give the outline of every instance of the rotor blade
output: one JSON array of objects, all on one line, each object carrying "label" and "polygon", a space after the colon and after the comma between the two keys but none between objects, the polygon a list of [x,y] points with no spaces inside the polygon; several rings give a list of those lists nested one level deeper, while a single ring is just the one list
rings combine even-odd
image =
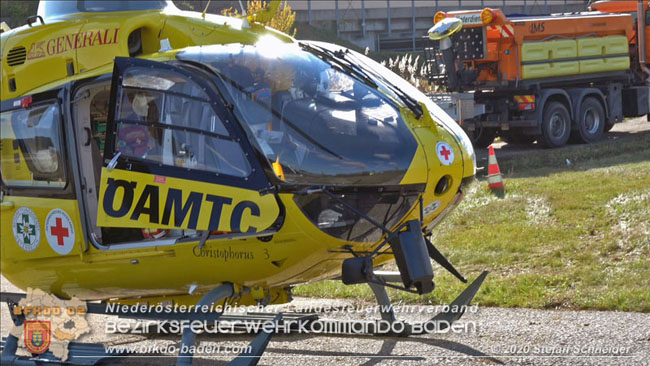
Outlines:
[{"label": "rotor blade", "polygon": [[426,243],[428,252],[430,257],[448,271],[464,283],[468,283],[467,279],[462,276],[449,261],[445,258],[443,254],[435,248],[429,239],[425,238]]}]

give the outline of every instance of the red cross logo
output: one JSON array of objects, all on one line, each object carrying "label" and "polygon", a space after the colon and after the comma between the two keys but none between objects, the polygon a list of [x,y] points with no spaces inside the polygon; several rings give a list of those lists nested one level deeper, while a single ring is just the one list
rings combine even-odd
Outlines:
[{"label": "red cross logo", "polygon": [[56,218],[56,225],[51,227],[51,235],[57,237],[57,242],[59,246],[64,246],[64,238],[70,237],[69,236],[69,230],[62,225],[62,219],[60,218]]},{"label": "red cross logo", "polygon": [[449,156],[451,153],[452,152],[448,150],[447,151],[446,146],[443,145],[440,152],[440,155],[444,156],[445,160],[449,160]]}]

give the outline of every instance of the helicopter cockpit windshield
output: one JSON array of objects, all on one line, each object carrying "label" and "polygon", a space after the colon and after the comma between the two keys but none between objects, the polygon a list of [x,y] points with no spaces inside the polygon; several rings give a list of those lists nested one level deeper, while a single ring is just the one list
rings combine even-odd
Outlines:
[{"label": "helicopter cockpit windshield", "polygon": [[399,184],[411,162],[417,147],[416,140],[405,124],[396,103],[380,91],[371,81],[360,78],[298,46],[275,43],[271,45],[245,45],[239,44],[215,45],[191,48],[177,55],[178,59],[197,62],[211,67],[223,81],[224,94],[234,106],[235,113],[247,128],[259,151],[273,164],[281,166],[281,178],[289,183],[306,184],[385,185]]}]

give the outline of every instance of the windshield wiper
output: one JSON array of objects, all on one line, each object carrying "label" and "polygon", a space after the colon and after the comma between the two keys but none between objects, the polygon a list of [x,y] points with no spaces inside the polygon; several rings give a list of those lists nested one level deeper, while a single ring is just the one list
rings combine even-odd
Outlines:
[{"label": "windshield wiper", "polygon": [[[414,98],[409,95],[393,84],[382,75],[374,70],[370,67],[366,65],[368,70],[373,76],[381,81],[383,85],[390,89],[394,93],[398,96],[403,103],[414,113],[417,119],[421,118],[423,114],[423,109],[419,102]],[[353,56],[355,61],[362,64],[365,64],[364,61],[354,56],[354,54],[350,53],[349,50],[340,53]]]},{"label": "windshield wiper", "polygon": [[[394,85],[380,74],[368,68],[361,68],[350,61],[347,56],[352,54],[347,50],[333,51],[323,47],[303,42],[299,42],[300,46],[307,49],[311,52],[326,59],[328,61],[335,62],[336,65],[341,67],[366,83],[377,89],[378,87],[377,83],[373,77],[380,80],[384,86],[396,95],[415,115],[418,120],[424,114],[421,105],[413,98]],[[363,63],[363,61],[355,58],[356,62]],[[367,74],[371,72],[372,78]]]},{"label": "windshield wiper", "polygon": [[313,54],[320,57],[326,61],[328,61],[339,67],[343,70],[351,74],[363,82],[376,89],[378,86],[375,81],[371,78],[361,69],[357,66],[346,60],[342,52],[335,52],[325,48],[304,42],[300,42],[299,45],[309,51]]}]

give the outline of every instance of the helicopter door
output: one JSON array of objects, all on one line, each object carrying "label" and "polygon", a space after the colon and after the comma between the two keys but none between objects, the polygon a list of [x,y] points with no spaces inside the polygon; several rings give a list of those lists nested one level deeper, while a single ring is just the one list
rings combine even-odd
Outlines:
[{"label": "helicopter door", "polygon": [[2,257],[16,260],[79,255],[85,247],[80,221],[79,208],[75,191],[75,179],[72,175],[66,149],[66,138],[71,132],[64,128],[64,114],[61,104],[64,94],[64,89],[56,89],[45,92],[10,100],[3,101],[0,110],[0,167],[1,187],[0,198],[2,211],[0,237]]},{"label": "helicopter door", "polygon": [[77,150],[77,153],[81,176],[80,204],[83,204],[85,212],[92,212],[93,214],[85,215],[88,229],[94,241],[102,242],[102,231],[96,224],[96,215],[98,204],[98,190],[102,164],[102,153],[104,149],[106,122],[107,121],[111,79],[107,76],[83,85],[75,89],[71,99],[74,134],[80,138],[74,146]]},{"label": "helicopter door", "polygon": [[[276,195],[259,193],[270,188],[270,184],[245,134],[225,106],[207,74],[189,65],[170,64],[130,58],[116,58],[112,82],[104,157],[104,165],[101,172],[97,221],[99,226],[107,228],[134,228],[148,230],[154,229],[166,236],[187,237],[189,232],[208,231],[214,235],[258,236],[272,233],[280,216],[280,209]],[[133,241],[152,239],[135,234],[131,235]]]}]

